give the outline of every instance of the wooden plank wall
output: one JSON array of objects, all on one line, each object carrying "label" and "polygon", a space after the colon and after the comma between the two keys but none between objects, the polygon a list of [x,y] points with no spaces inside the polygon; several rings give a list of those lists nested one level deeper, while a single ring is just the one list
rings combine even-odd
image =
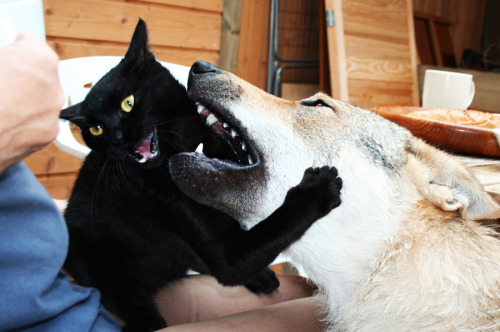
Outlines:
[{"label": "wooden plank wall", "polygon": [[[357,105],[369,108],[374,106],[391,104],[414,105],[418,104],[418,88],[416,55],[413,41],[413,29],[411,11],[411,0],[342,0],[346,49],[349,100]],[[269,26],[268,21],[270,0],[243,0],[243,5],[237,74],[262,88],[266,87],[267,58]]]},{"label": "wooden plank wall", "polygon": [[[98,55],[124,55],[139,17],[147,21],[152,49],[159,60],[190,66],[194,61],[202,59],[217,64],[219,59],[221,25],[224,0],[55,0],[44,0],[45,21],[47,41],[56,51],[62,59]],[[60,151],[52,144],[24,160],[52,196],[59,199],[65,199],[69,197],[77,173],[81,165],[79,160]]]},{"label": "wooden plank wall", "polygon": [[268,46],[269,40],[270,0],[243,0],[242,5],[242,11],[236,71],[237,75],[262,89],[266,90],[267,80]]},{"label": "wooden plank wall", "polygon": [[223,0],[137,0],[133,1],[121,0],[44,0],[45,19],[47,39],[58,53],[62,59],[84,56],[101,55],[124,55],[135,26],[139,17],[143,18],[148,24],[151,45],[158,59],[190,66],[195,61],[201,59],[217,63],[220,45],[221,18],[223,7]]},{"label": "wooden plank wall", "polygon": [[411,0],[383,0],[379,1],[343,0],[342,2],[348,94],[350,102],[359,106],[367,108],[383,105],[418,105],[418,83],[416,53],[414,38],[412,7]]}]

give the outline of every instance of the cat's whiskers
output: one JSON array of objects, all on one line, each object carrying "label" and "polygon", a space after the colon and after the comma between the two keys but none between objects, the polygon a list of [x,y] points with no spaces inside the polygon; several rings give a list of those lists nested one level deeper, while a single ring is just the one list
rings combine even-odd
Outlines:
[{"label": "cat's whiskers", "polygon": [[117,169],[118,178],[123,186],[130,192],[132,193],[137,191],[137,188],[131,183],[126,175],[126,165],[124,165],[124,163],[120,161],[116,161],[115,163],[116,171]]}]

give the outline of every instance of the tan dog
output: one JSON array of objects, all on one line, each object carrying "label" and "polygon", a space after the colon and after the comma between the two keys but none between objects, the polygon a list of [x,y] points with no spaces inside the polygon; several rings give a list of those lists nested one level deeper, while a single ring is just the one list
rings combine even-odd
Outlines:
[{"label": "tan dog", "polygon": [[331,331],[500,331],[500,240],[491,229],[479,225],[474,220],[500,217],[500,207],[483,189],[472,174],[451,156],[426,144],[403,128],[371,112],[321,94],[299,102],[286,101],[270,95],[242,80],[207,63],[199,62],[192,66],[189,83],[189,96],[202,104],[199,111],[206,116],[211,112],[239,130],[232,135],[242,135],[249,162],[237,164],[208,158],[200,151],[171,158],[171,168],[175,181],[185,193],[200,202],[224,211],[240,221],[242,227],[251,228],[282,204],[288,189],[299,183],[305,168],[328,165],[336,167],[343,181],[342,204],[312,226],[301,239],[290,246],[286,252],[295,264],[299,265],[320,288],[319,297],[324,304]]}]

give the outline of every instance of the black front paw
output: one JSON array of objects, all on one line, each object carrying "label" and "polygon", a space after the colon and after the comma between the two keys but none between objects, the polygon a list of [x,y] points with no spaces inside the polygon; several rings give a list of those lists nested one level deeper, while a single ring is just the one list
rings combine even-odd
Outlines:
[{"label": "black front paw", "polygon": [[248,289],[254,293],[262,293],[269,294],[279,287],[279,281],[276,275],[273,271],[268,268],[266,268],[258,275],[253,279],[246,284],[245,285]]},{"label": "black front paw", "polygon": [[339,206],[341,202],[340,196],[340,192],[342,188],[342,180],[338,176],[337,168],[325,166],[320,168],[310,168],[306,169],[304,176],[300,184],[289,191],[288,196],[291,199],[295,200],[297,204],[301,204],[306,208],[316,207],[317,218],[323,217],[333,209]]}]

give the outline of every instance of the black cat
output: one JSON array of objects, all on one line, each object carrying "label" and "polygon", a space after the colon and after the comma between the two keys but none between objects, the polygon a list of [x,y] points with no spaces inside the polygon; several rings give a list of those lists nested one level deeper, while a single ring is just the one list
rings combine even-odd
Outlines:
[{"label": "black cat", "polygon": [[170,179],[167,160],[174,154],[185,151],[193,151],[200,141],[205,143],[204,153],[208,156],[237,161],[241,159],[242,151],[237,150],[234,138],[226,137],[222,139],[202,121],[194,103],[188,99],[186,91],[148,50],[146,24],[140,19],[125,57],[92,88],[85,100],[62,111],[61,118],[68,119],[80,127],[85,143],[92,149],[81,168],[65,213],[70,235],[69,253],[64,267],[81,285],[97,287],[101,292],[104,306],[124,321],[126,331],[149,331],[165,327],[166,323],[156,310],[153,300],[154,292],[172,280],[183,277],[188,269],[215,276],[224,285],[246,284],[252,291],[269,293],[279,285],[273,272],[265,267],[285,248],[304,233],[312,223],[340,204],[339,194],[341,183],[334,168],[309,169],[300,184],[290,190],[283,205],[269,217],[249,231],[243,231],[237,222],[221,212],[198,204],[181,193]]}]

